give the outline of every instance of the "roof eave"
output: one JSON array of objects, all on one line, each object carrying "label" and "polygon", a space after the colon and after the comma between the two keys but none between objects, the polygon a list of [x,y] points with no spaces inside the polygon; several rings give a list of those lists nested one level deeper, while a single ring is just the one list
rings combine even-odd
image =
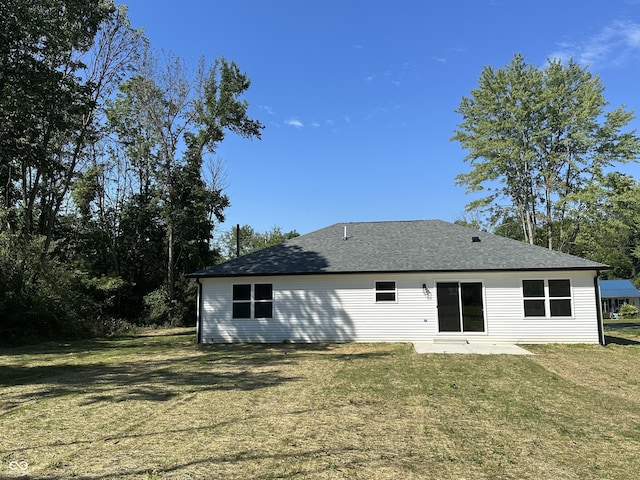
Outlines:
[{"label": "roof eave", "polygon": [[327,275],[344,275],[367,274],[412,274],[421,273],[425,274],[446,273],[467,273],[534,272],[583,271],[593,271],[597,272],[610,269],[609,265],[597,265],[593,266],[557,267],[510,268],[482,269],[459,269],[447,270],[427,269],[405,270],[371,270],[349,271],[295,272],[249,272],[212,274],[204,272],[197,272],[185,275],[186,278],[223,278],[246,277],[298,276]]}]

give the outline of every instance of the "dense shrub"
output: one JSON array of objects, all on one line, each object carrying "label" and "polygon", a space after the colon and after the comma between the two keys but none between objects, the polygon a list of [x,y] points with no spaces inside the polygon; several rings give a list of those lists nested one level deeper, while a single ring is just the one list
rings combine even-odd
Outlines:
[{"label": "dense shrub", "polygon": [[628,304],[624,303],[619,309],[619,315],[623,317],[627,317],[636,316],[638,315],[638,307]]}]

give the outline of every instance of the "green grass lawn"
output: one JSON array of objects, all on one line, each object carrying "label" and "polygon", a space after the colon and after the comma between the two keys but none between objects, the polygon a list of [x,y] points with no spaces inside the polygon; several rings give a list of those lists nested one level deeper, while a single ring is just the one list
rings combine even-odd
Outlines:
[{"label": "green grass lawn", "polygon": [[158,331],[135,336],[0,350],[0,478],[64,479],[384,479],[635,479],[640,469],[640,329],[606,330],[610,345],[542,345],[528,347],[535,356],[416,355],[410,344],[279,345],[275,346],[223,345],[196,346],[192,330]]},{"label": "green grass lawn", "polygon": [[620,318],[616,319],[605,319],[604,324],[605,330],[609,332],[615,332],[614,334],[619,336],[622,335],[622,336],[627,335],[640,336],[640,319],[636,318]]}]

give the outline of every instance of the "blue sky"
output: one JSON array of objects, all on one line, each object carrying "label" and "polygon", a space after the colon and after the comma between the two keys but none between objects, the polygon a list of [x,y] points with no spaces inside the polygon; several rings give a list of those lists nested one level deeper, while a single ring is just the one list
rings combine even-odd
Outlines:
[{"label": "blue sky", "polygon": [[[505,0],[392,1],[332,0],[315,1],[291,0],[121,0],[128,5],[132,26],[144,28],[153,48],[166,50],[195,63],[201,55],[210,61],[219,55],[235,61],[253,82],[247,95],[250,115],[266,126],[261,139],[250,141],[228,135],[215,155],[224,162],[231,204],[223,230],[240,222],[263,232],[274,226],[306,233],[337,222],[426,219],[455,220],[463,215],[465,205],[472,199],[454,182],[457,174],[468,171],[463,149],[450,139],[461,118],[455,111],[463,96],[469,96],[486,64],[499,69],[510,62],[515,52],[523,54],[527,62],[544,67],[547,58],[574,58],[602,79],[611,109],[622,104],[640,113],[640,0],[547,0],[527,1]],[[639,178],[639,165],[625,165],[620,170]],[[639,130],[640,121],[635,120],[631,127]]]}]

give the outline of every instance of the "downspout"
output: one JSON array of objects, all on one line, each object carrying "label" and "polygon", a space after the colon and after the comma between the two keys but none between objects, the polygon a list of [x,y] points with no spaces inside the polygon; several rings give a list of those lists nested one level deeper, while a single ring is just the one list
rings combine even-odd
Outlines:
[{"label": "downspout", "polygon": [[599,282],[600,271],[598,269],[594,278],[594,284],[596,305],[597,321],[599,340],[600,345],[605,346],[606,344],[604,333],[603,325],[603,321],[601,300]]},{"label": "downspout", "polygon": [[197,342],[198,344],[202,343],[202,324],[201,326],[202,319],[201,310],[202,310],[201,306],[202,300],[202,284],[199,278],[196,278],[197,286],[198,284],[197,291],[196,318],[196,326]]}]

